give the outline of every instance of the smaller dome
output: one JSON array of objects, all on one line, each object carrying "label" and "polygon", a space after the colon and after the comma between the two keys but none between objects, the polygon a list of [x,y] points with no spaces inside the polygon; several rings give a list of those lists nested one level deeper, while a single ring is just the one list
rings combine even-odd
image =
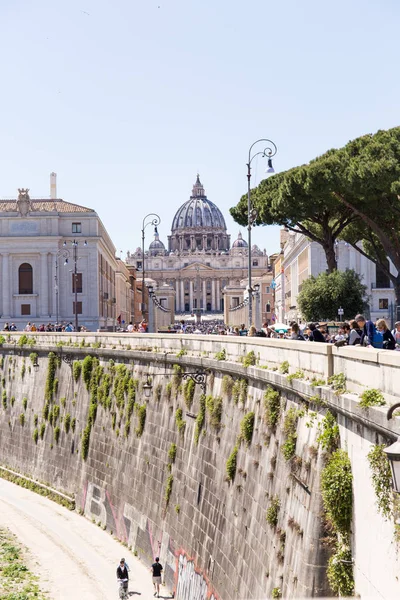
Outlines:
[{"label": "smaller dome", "polygon": [[246,241],[242,238],[242,236],[241,232],[239,232],[237,240],[233,243],[232,248],[241,248],[248,247],[248,245]]},{"label": "smaller dome", "polygon": [[149,251],[150,255],[155,256],[158,254],[164,254],[165,252],[165,247],[163,243],[159,238],[159,236],[157,228],[155,228],[154,240],[150,243],[149,247]]}]

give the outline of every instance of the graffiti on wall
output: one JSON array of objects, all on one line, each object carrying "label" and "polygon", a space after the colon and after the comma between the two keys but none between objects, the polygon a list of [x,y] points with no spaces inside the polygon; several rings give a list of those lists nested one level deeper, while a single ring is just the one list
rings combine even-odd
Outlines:
[{"label": "graffiti on wall", "polygon": [[119,510],[115,505],[108,490],[90,482],[84,488],[82,499],[82,508],[85,514],[103,525],[106,525],[108,530],[113,532],[119,539],[138,552],[142,560],[148,564],[152,564],[155,556],[159,556],[161,562],[164,566],[164,578],[166,586],[175,592],[176,600],[219,600],[200,570],[196,568],[194,560],[188,557],[184,550],[177,550],[173,541],[163,529],[156,525],[129,503],[124,502]]}]

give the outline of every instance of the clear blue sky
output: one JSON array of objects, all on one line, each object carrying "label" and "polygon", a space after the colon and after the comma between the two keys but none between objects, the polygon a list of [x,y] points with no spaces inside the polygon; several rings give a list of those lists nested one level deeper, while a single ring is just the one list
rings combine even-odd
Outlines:
[{"label": "clear blue sky", "polygon": [[[58,173],[58,196],[96,209],[119,251],[134,250],[139,244],[142,217],[149,211],[159,212],[162,222],[158,230],[165,243],[175,211],[189,197],[198,169],[209,198],[224,212],[233,241],[239,229],[227,213],[246,190],[246,166],[249,144],[262,136],[273,139],[280,149],[275,161],[275,170],[285,170],[359,135],[399,124],[399,42],[400,4],[394,0],[338,0],[328,3],[318,0],[76,0],[3,0],[0,5],[1,93],[0,197],[15,197],[17,187],[30,187],[32,196],[48,196],[50,171]],[[270,254],[279,249],[278,227],[256,228],[252,239]],[[255,163],[253,185],[263,179],[264,165]]]}]

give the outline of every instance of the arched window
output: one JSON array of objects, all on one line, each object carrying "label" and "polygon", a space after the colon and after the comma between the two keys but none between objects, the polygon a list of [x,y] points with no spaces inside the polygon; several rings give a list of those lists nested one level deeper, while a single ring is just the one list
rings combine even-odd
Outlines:
[{"label": "arched window", "polygon": [[22,263],[19,268],[19,294],[33,294],[33,271],[32,266],[28,263]]},{"label": "arched window", "polygon": [[269,301],[266,305],[266,312],[269,313],[271,312],[271,307]]}]

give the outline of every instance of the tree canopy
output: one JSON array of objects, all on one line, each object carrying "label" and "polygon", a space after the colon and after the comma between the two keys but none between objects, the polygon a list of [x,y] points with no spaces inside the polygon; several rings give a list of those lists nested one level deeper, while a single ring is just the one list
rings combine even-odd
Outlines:
[{"label": "tree canopy", "polygon": [[366,286],[362,284],[360,275],[351,270],[341,271],[336,270],[331,273],[320,273],[317,277],[313,276],[304,281],[300,292],[297,299],[300,310],[304,318],[308,321],[333,320],[338,321],[338,309],[343,307],[345,319],[352,319],[358,313],[363,312],[366,307]]},{"label": "tree canopy", "polygon": [[[331,150],[307,164],[276,175],[262,182],[252,192],[252,200],[257,213],[256,224],[278,224],[303,234],[322,245],[325,251],[329,272],[336,268],[334,245],[336,239],[343,239],[387,272],[394,284],[399,305],[400,296],[400,126],[389,130],[363,136],[352,141],[342,148]],[[231,211],[233,218],[240,223],[247,224],[247,200],[245,195]],[[390,258],[398,274],[388,273],[386,256]]]}]

